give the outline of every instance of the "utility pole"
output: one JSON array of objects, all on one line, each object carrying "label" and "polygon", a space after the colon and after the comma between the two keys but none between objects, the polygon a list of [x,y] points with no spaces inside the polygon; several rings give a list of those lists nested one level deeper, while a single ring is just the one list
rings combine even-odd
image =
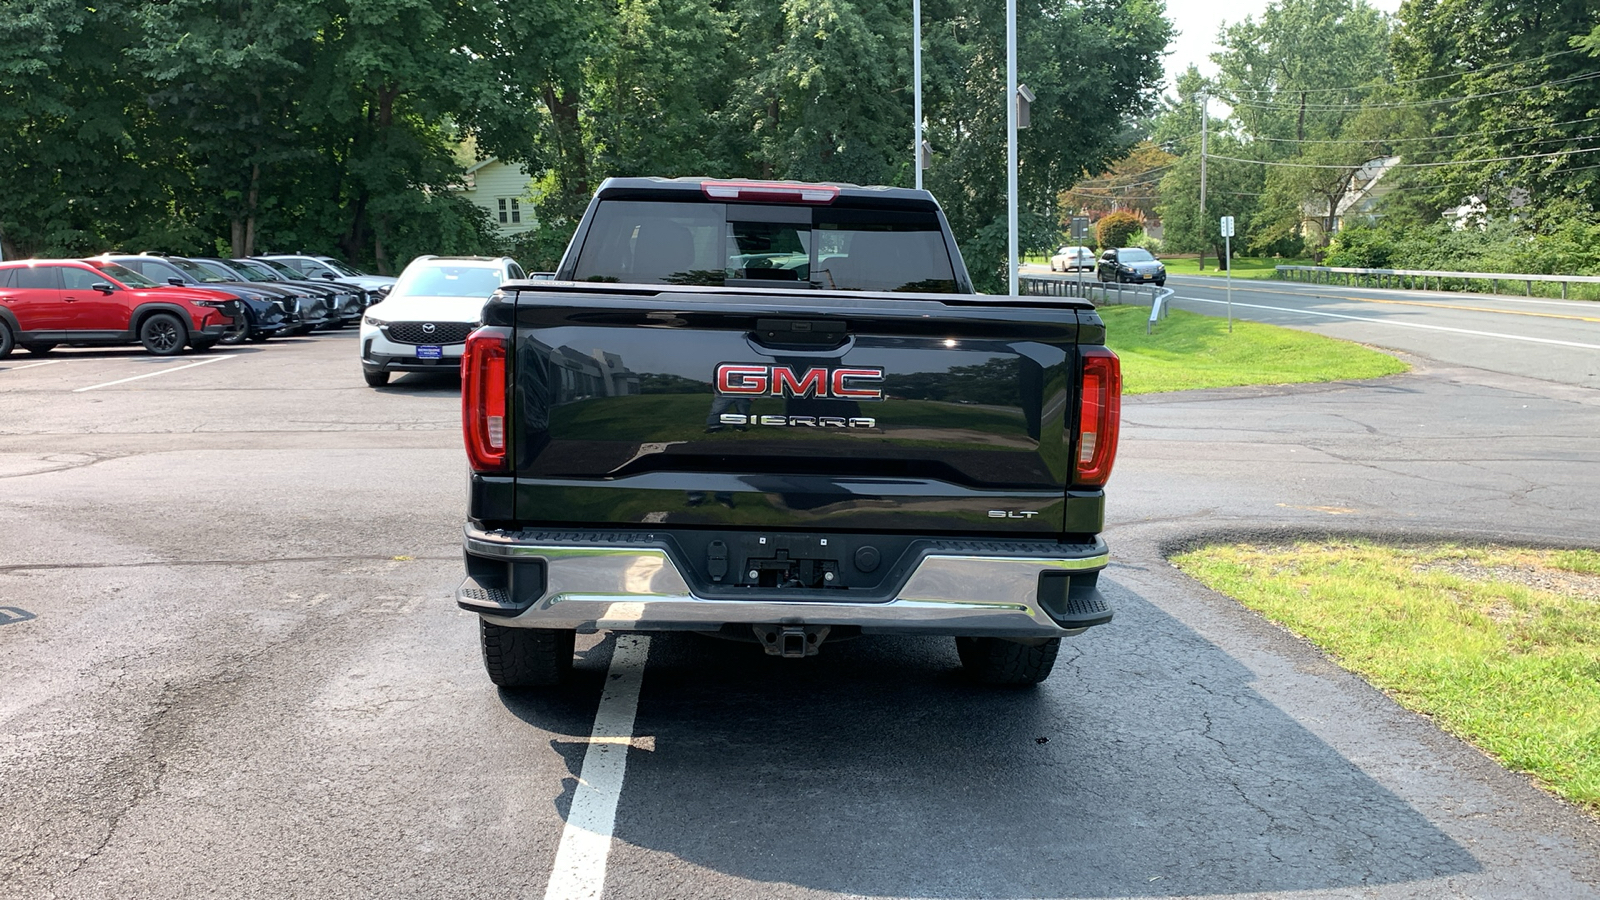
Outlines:
[{"label": "utility pole", "polygon": [[916,189],[921,190],[923,186],[922,88],[921,55],[921,0],[913,0],[914,38],[913,62],[914,66],[914,135],[913,152]]},{"label": "utility pole", "polygon": [[1018,111],[1016,11],[1016,0],[1006,0],[1007,43],[1007,129],[1008,135],[1007,154],[1008,198],[1008,252],[1009,296],[1018,296],[1018,215],[1017,204],[1018,182],[1017,115]]},{"label": "utility pole", "polygon": [[[1209,230],[1209,220],[1207,216],[1206,192],[1208,141],[1208,95],[1202,91],[1198,96],[1200,102],[1201,122],[1200,193],[1199,199],[1200,216],[1203,232]],[[1205,243],[1206,239],[1202,233],[1198,264],[1199,271],[1204,271]]]}]

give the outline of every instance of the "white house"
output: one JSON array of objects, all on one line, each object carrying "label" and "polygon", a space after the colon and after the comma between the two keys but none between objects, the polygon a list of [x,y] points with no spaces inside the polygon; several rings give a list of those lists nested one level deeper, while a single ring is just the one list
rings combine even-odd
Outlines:
[{"label": "white house", "polygon": [[465,172],[461,193],[474,203],[486,210],[503,236],[515,235],[530,230],[534,224],[531,196],[531,177],[521,164],[504,163],[493,156],[474,165]]},{"label": "white house", "polygon": [[1375,206],[1394,186],[1394,182],[1383,177],[1402,161],[1400,156],[1387,156],[1368,161],[1354,171],[1346,184],[1346,190],[1330,217],[1326,199],[1309,200],[1302,204],[1303,233],[1308,234],[1341,230],[1352,221],[1361,220],[1370,221],[1376,218]]}]

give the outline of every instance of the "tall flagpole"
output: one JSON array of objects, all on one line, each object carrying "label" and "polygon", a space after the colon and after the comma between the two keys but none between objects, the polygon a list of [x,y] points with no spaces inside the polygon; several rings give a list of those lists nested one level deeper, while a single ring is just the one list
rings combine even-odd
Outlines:
[{"label": "tall flagpole", "polygon": [[1018,94],[1016,56],[1017,48],[1016,25],[1016,0],[1006,0],[1007,54],[1007,93],[1006,98],[1007,120],[1008,246],[1009,296],[1018,296],[1018,222],[1017,199],[1018,190],[1017,113],[1017,100]]},{"label": "tall flagpole", "polygon": [[914,40],[913,60],[914,68],[914,131],[913,160],[915,176],[915,187],[919,190],[923,189],[922,155],[923,138],[922,133],[923,122],[922,101],[922,57],[921,34],[921,0],[913,0]]}]

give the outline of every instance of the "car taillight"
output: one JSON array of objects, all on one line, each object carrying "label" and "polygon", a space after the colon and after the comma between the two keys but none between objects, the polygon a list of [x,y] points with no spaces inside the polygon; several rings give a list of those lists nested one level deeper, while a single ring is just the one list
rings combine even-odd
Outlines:
[{"label": "car taillight", "polygon": [[709,199],[830,204],[838,197],[839,190],[838,186],[781,182],[740,181],[708,181],[701,183],[702,190]]},{"label": "car taillight", "polygon": [[462,408],[465,445],[471,468],[479,473],[494,473],[507,471],[507,382],[508,334],[501,329],[485,328],[468,335],[462,359]]},{"label": "car taillight", "polygon": [[1102,487],[1109,478],[1115,459],[1119,437],[1121,385],[1120,361],[1114,352],[1104,348],[1087,348],[1082,351],[1083,362],[1080,392],[1076,470],[1076,484]]}]

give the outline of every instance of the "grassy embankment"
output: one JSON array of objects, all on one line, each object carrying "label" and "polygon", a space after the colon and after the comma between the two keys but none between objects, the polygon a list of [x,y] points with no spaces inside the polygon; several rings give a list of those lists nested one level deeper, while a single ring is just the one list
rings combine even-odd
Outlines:
[{"label": "grassy embankment", "polygon": [[1368,680],[1402,705],[1430,716],[1445,730],[1475,744],[1513,770],[1529,774],[1558,795],[1600,814],[1600,552],[1445,546],[1389,547],[1363,542],[1269,546],[1214,546],[1185,553],[1172,560],[1184,571],[1314,643],[1338,663]]},{"label": "grassy embankment", "polygon": [[1175,310],[1158,322],[1152,335],[1145,334],[1149,308],[1134,306],[1104,306],[1099,311],[1108,328],[1107,344],[1121,357],[1126,393],[1134,394],[1218,387],[1369,379],[1406,371],[1406,364],[1393,357],[1356,344],[1266,324],[1235,320],[1231,335],[1224,319]]}]

